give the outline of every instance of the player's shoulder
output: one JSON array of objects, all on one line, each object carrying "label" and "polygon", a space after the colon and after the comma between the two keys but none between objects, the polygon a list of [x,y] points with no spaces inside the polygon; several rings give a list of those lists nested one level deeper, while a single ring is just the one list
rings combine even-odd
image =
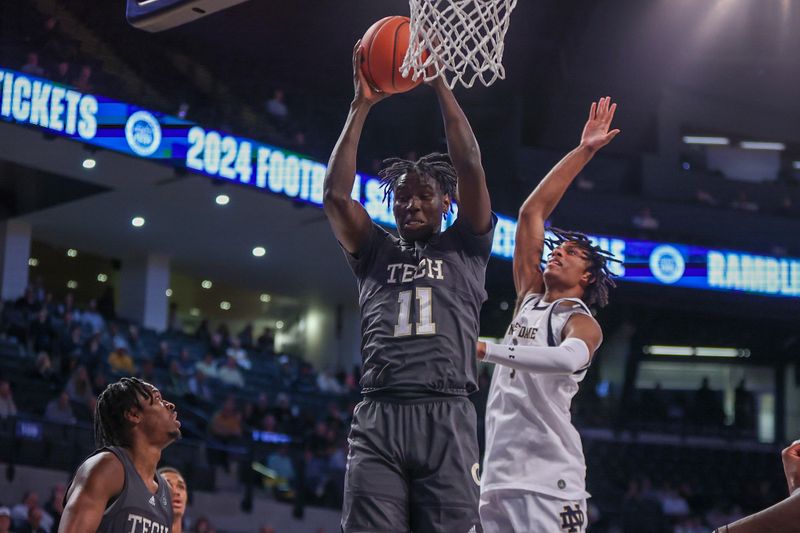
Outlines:
[{"label": "player's shoulder", "polygon": [[118,456],[110,450],[102,450],[87,458],[78,468],[68,490],[67,498],[69,499],[73,492],[77,489],[79,493],[88,492],[94,494],[112,495],[119,494],[123,489],[125,481],[124,465]]}]

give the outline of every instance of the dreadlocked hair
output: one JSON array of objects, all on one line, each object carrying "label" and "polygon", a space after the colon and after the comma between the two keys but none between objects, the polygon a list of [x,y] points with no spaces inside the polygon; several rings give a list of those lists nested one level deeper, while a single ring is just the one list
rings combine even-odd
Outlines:
[{"label": "dreadlocked hair", "polygon": [[108,385],[98,398],[95,406],[94,421],[95,442],[98,448],[109,446],[118,446],[127,447],[131,446],[130,426],[125,417],[125,413],[134,407],[141,408],[140,396],[152,401],[152,394],[143,380],[133,377],[123,377],[116,382]]},{"label": "dreadlocked hair", "polygon": [[396,188],[401,177],[411,172],[428,176],[433,179],[439,184],[441,191],[452,199],[455,199],[457,184],[456,172],[449,155],[441,153],[432,153],[422,157],[416,161],[412,161],[399,158],[389,158],[382,161],[382,167],[378,174],[380,178],[380,184],[384,191],[384,201],[387,201]]},{"label": "dreadlocked hair", "polygon": [[610,289],[615,288],[616,284],[608,267],[609,262],[622,263],[614,255],[598,246],[593,245],[588,237],[582,233],[552,227],[548,228],[555,238],[546,238],[545,242],[554,249],[567,242],[573,243],[585,252],[585,259],[590,263],[588,270],[591,275],[591,280],[584,293],[583,300],[588,306],[605,307],[608,303]]}]

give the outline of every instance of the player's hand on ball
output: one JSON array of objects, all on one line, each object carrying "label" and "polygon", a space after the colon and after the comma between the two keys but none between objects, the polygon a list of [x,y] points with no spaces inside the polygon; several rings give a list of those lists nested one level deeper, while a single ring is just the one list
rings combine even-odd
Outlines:
[{"label": "player's hand on ball", "polygon": [[787,481],[790,493],[800,487],[800,440],[797,440],[782,451],[782,460]]},{"label": "player's hand on ball", "polygon": [[602,97],[599,102],[594,102],[591,104],[589,117],[584,127],[581,139],[581,146],[585,147],[595,152],[610,142],[616,135],[620,133],[620,129],[609,130],[616,110],[617,104],[611,104],[611,97]]},{"label": "player's hand on ball", "polygon": [[355,95],[354,103],[364,103],[372,105],[390,96],[390,94],[379,91],[371,87],[365,78],[360,66],[362,58],[362,53],[361,40],[359,40],[354,47],[353,56],[353,71]]}]

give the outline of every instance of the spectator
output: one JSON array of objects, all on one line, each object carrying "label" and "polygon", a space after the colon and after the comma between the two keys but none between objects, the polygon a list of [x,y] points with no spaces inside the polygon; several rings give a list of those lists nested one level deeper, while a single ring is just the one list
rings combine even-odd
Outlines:
[{"label": "spectator", "polygon": [[92,81],[92,70],[91,66],[87,65],[83,65],[78,76],[73,80],[72,85],[80,91],[85,93],[92,92],[94,88]]},{"label": "spectator", "polygon": [[261,428],[263,423],[264,417],[270,413],[269,399],[265,392],[261,392],[256,402],[253,406],[252,411],[246,421],[248,426],[254,428]]},{"label": "spectator", "polygon": [[130,348],[131,353],[135,355],[140,355],[143,349],[143,345],[140,336],[139,329],[135,324],[130,324],[128,328],[128,344]]},{"label": "spectator", "polygon": [[9,508],[3,505],[0,509],[0,533],[10,533],[11,529],[11,512]]},{"label": "spectator", "polygon": [[111,341],[110,346],[112,350],[122,348],[129,352],[131,351],[131,348],[127,338],[120,331],[119,326],[115,323],[109,323],[109,336]]},{"label": "spectator", "polygon": [[211,339],[211,335],[207,319],[203,319],[200,323],[196,330],[194,334],[195,338],[205,343],[209,343]]},{"label": "spectator", "polygon": [[5,379],[0,379],[0,419],[4,419],[9,417],[13,417],[17,415],[17,408],[13,399],[13,395],[9,381]]},{"label": "spectator", "polygon": [[699,204],[708,206],[715,207],[719,205],[719,203],[715,197],[708,192],[702,189],[697,189],[695,195],[695,199]]},{"label": "spectator", "polygon": [[274,353],[274,335],[273,331],[269,328],[264,328],[263,332],[259,337],[257,341],[257,346],[258,350],[263,352]]},{"label": "spectator", "polygon": [[186,377],[193,376],[195,372],[196,368],[196,364],[189,351],[187,348],[183,348],[180,353],[179,359],[178,363],[181,374]]},{"label": "spectator", "polygon": [[105,328],[105,321],[97,309],[97,303],[96,299],[91,299],[89,302],[88,309],[81,314],[81,322],[89,327],[94,334],[102,332]]},{"label": "spectator", "polygon": [[52,399],[48,402],[44,416],[46,420],[63,424],[71,425],[76,423],[76,418],[71,407],[69,395],[63,390],[57,397]]},{"label": "spectator", "polygon": [[39,64],[39,58],[38,53],[34,52],[29,52],[27,55],[26,63],[19,69],[23,72],[29,74],[33,76],[42,77],[45,75],[45,71]]},{"label": "spectator", "polygon": [[341,394],[345,392],[343,388],[339,383],[332,375],[330,371],[326,370],[318,374],[316,382],[317,384],[317,388],[322,392],[336,394]]},{"label": "spectator", "polygon": [[170,365],[166,386],[171,391],[173,396],[182,397],[189,393],[188,381],[182,371],[178,361],[173,360]]},{"label": "spectator", "polygon": [[100,297],[97,301],[97,311],[106,321],[110,321],[116,318],[115,310],[114,289],[112,285],[107,285],[103,291]]},{"label": "spectator", "polygon": [[32,349],[37,352],[42,351],[51,352],[53,348],[55,337],[55,332],[51,324],[46,308],[41,307],[36,315],[36,319],[30,324],[29,331],[29,338]]},{"label": "spectator", "polygon": [[272,98],[267,102],[266,107],[268,113],[280,123],[284,123],[288,120],[289,112],[285,102],[285,92],[281,88],[276,88],[273,92]]},{"label": "spectator", "polygon": [[34,373],[35,377],[46,383],[56,383],[60,381],[58,374],[52,365],[52,362],[49,356],[46,352],[43,351],[38,353],[35,362],[35,369]]},{"label": "spectator", "polygon": [[[17,529],[18,533],[49,533],[50,529],[44,525],[46,522],[45,513],[40,507],[35,507],[30,509],[29,509],[26,521]],[[52,523],[52,518],[50,518],[50,522]]]},{"label": "spectator", "polygon": [[108,377],[105,372],[99,371],[94,375],[94,378],[92,380],[92,385],[93,391],[95,396],[99,396],[100,393],[106,388],[109,383]]},{"label": "spectator", "polygon": [[210,433],[216,438],[224,443],[228,444],[238,441],[241,437],[243,433],[242,422],[242,415],[237,409],[234,396],[228,396],[222,408],[215,413],[211,420],[210,427]]},{"label": "spectator", "polygon": [[53,518],[53,524],[51,528],[51,533],[57,533],[62,515],[64,510],[63,504],[66,491],[65,484],[59,483],[54,486],[51,492],[51,497],[45,505],[44,510]]},{"label": "spectator", "polygon": [[252,364],[248,357],[247,353],[241,346],[241,342],[239,338],[235,337],[231,341],[230,347],[226,350],[226,354],[229,358],[233,357],[241,368],[248,370],[252,369]]},{"label": "spectator", "polygon": [[72,292],[68,292],[65,296],[64,303],[58,306],[58,313],[60,317],[65,317],[69,313],[71,313],[73,322],[81,323],[82,315],[79,310],[76,306],[74,299],[74,295]]},{"label": "spectator", "polygon": [[101,365],[107,364],[106,350],[102,346],[99,332],[91,337],[84,348],[80,358],[81,364],[87,367],[90,373],[95,373]]},{"label": "spectator", "polygon": [[734,423],[737,428],[746,431],[753,431],[755,424],[756,408],[754,395],[746,389],[745,379],[743,377],[735,389],[734,412]]},{"label": "spectator", "polygon": [[296,476],[292,460],[289,454],[288,445],[282,444],[277,450],[269,455],[267,459],[267,467],[275,472],[277,477],[275,486],[276,492],[285,492],[290,491]]},{"label": "spectator", "polygon": [[[62,358],[65,358],[75,357],[76,359],[80,357],[82,346],[82,333],[80,325],[74,325],[68,330],[69,334],[62,337],[59,343],[59,351]],[[64,366],[62,361],[62,371]],[[71,314],[66,315],[71,317]]]},{"label": "spectator", "polygon": [[225,365],[218,370],[218,379],[224,384],[232,387],[241,388],[245,387],[244,377],[239,369],[235,358],[229,356]]},{"label": "spectator", "polygon": [[94,399],[94,394],[91,385],[88,372],[85,366],[81,365],[75,369],[66,386],[66,391],[70,400],[87,405]]},{"label": "spectator", "polygon": [[731,207],[734,209],[751,212],[758,212],[759,208],[758,204],[750,199],[744,191],[740,191],[736,199],[731,202]]},{"label": "spectator", "polygon": [[169,345],[167,341],[160,341],[159,346],[154,358],[154,363],[156,368],[165,370],[169,368],[170,355],[169,354]]},{"label": "spectator", "polygon": [[238,338],[242,347],[247,350],[254,348],[253,339],[253,327],[252,323],[248,323],[239,334]]},{"label": "spectator", "polygon": [[142,369],[139,376],[143,380],[154,385],[158,382],[158,378],[157,378],[154,364],[152,360],[145,360],[142,365]]},{"label": "spectator", "polygon": [[55,73],[52,76],[52,80],[60,84],[65,85],[69,85],[71,78],[70,64],[67,60],[62,60],[57,64]]},{"label": "spectator", "polygon": [[632,222],[633,226],[642,230],[650,230],[654,231],[659,229],[659,221],[651,215],[651,211],[649,207],[642,207],[637,214],[633,217]]},{"label": "spectator", "polygon": [[218,378],[218,372],[217,365],[211,352],[207,352],[202,360],[196,366],[196,371],[204,375],[209,378]]},{"label": "spectator", "polygon": [[[26,491],[23,496],[22,502],[14,506],[11,511],[11,517],[14,524],[18,524],[14,531],[29,531],[39,533],[39,529],[23,529],[26,527],[41,527],[46,533],[53,524],[53,519],[48,514],[43,512],[39,506],[39,497],[37,492],[33,491]],[[39,513],[31,513],[39,509]],[[31,518],[36,519],[31,523]]]},{"label": "spectator", "polygon": [[132,358],[125,347],[117,347],[108,357],[107,362],[112,374],[123,376],[134,376],[137,372],[137,368]]},{"label": "spectator", "polygon": [[223,336],[218,332],[216,332],[211,335],[209,344],[210,344],[209,350],[215,358],[219,359],[224,357],[226,351],[224,345],[224,341]]},{"label": "spectator", "polygon": [[171,332],[175,332],[179,333],[183,332],[183,324],[178,314],[178,306],[177,302],[170,302],[169,307],[167,323],[167,330]]},{"label": "spectator", "polygon": [[724,420],[724,414],[721,403],[714,391],[710,389],[709,381],[708,377],[703,377],[701,385],[695,395],[693,412],[694,418],[694,422],[700,426],[710,426],[717,427],[721,426]]},{"label": "spectator", "polygon": [[188,390],[190,395],[194,397],[195,400],[199,400],[205,402],[212,402],[214,398],[213,390],[209,384],[205,374],[199,371],[197,371],[194,376],[191,377],[188,382]]}]

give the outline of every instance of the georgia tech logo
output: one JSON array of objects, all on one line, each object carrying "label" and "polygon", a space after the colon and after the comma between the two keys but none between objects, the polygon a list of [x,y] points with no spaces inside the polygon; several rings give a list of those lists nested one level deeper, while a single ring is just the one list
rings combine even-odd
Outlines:
[{"label": "georgia tech logo", "polygon": [[476,485],[480,485],[479,468],[479,463],[474,463],[471,469],[471,472],[473,480],[476,484]]},{"label": "georgia tech logo", "polygon": [[132,114],[128,119],[125,126],[125,136],[128,144],[132,151],[138,155],[144,157],[152,155],[160,146],[162,137],[160,125],[155,117],[148,111],[141,110]]},{"label": "georgia tech logo", "polygon": [[683,275],[685,271],[685,261],[681,252],[674,247],[669,245],[659,245],[651,252],[649,263],[650,269],[654,277],[659,281],[665,284],[671,284],[677,282]]}]

